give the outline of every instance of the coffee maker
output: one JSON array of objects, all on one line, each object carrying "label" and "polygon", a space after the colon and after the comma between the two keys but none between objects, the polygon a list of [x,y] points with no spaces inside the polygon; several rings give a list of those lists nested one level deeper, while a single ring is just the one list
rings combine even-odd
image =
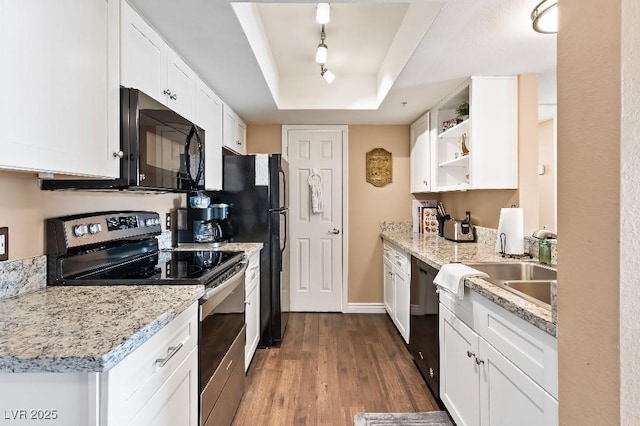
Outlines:
[{"label": "coffee maker", "polygon": [[190,207],[176,209],[176,241],[178,244],[191,243],[206,243],[210,245],[217,246],[225,244],[228,239],[225,231],[227,227],[226,223],[228,216],[228,205],[224,204],[213,204],[205,208],[198,208]]}]

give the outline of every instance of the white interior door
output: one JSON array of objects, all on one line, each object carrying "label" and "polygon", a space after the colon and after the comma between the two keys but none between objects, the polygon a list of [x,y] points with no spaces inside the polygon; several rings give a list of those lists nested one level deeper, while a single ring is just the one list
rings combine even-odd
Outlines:
[{"label": "white interior door", "polygon": [[[290,215],[291,267],[290,271],[291,287],[291,311],[342,312],[342,285],[343,229],[342,206],[342,155],[343,133],[341,129],[327,130],[287,130],[290,185]],[[322,178],[321,190],[324,207],[322,212],[313,214],[311,193],[308,181],[310,176],[314,171]]]}]

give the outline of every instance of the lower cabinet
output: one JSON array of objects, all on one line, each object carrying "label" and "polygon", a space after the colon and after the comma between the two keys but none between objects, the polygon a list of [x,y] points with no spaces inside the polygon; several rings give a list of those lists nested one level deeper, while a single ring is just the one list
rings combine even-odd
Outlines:
[{"label": "lower cabinet", "polygon": [[511,425],[552,426],[558,424],[558,402],[554,397],[459,318],[441,304],[440,309],[440,355],[441,359],[440,382],[440,396],[457,425],[480,425],[503,426]]},{"label": "lower cabinet", "polygon": [[384,252],[383,259],[383,281],[384,303],[385,309],[393,321],[401,335],[407,344],[409,342],[410,326],[410,256],[405,252],[388,243],[384,242],[383,247]]},{"label": "lower cabinet", "polygon": [[246,332],[245,355],[245,372],[248,371],[249,366],[257,348],[260,337],[260,250],[250,257],[245,279],[246,309],[245,313],[246,317]]},{"label": "lower cabinet", "polygon": [[8,423],[32,425],[41,424],[65,426],[175,425],[188,426],[197,426],[199,397],[198,380],[198,302],[195,303],[155,334],[107,372],[59,373],[0,373],[0,409]]}]

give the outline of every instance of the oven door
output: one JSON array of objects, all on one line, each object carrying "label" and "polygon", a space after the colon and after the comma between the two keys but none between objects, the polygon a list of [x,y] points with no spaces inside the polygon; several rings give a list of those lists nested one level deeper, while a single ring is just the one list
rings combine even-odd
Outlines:
[{"label": "oven door", "polygon": [[199,367],[200,405],[200,425],[212,424],[214,418],[216,426],[230,424],[244,391],[245,376],[244,369],[245,325],[245,287],[244,282],[247,265],[244,261],[242,268],[227,280],[216,287],[207,291],[201,300],[200,318]]}]

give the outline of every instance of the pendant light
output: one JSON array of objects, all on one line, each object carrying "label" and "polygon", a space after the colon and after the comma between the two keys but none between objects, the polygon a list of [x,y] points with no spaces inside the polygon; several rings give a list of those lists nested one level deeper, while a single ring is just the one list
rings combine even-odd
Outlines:
[{"label": "pendant light", "polygon": [[335,79],[335,75],[323,65],[321,65],[321,75],[325,80],[327,83],[331,84]]},{"label": "pendant light", "polygon": [[330,4],[328,3],[318,3],[316,13],[316,22],[323,25],[326,24],[330,21]]},{"label": "pendant light", "polygon": [[315,59],[317,63],[321,64],[325,64],[327,60],[328,49],[325,43],[324,43],[326,36],[324,29],[324,25],[322,25],[321,34],[321,41],[319,45],[317,47]]},{"label": "pendant light", "polygon": [[537,32],[545,34],[553,34],[558,32],[558,7],[557,0],[542,0],[534,9],[531,14],[532,24],[533,29]]}]

